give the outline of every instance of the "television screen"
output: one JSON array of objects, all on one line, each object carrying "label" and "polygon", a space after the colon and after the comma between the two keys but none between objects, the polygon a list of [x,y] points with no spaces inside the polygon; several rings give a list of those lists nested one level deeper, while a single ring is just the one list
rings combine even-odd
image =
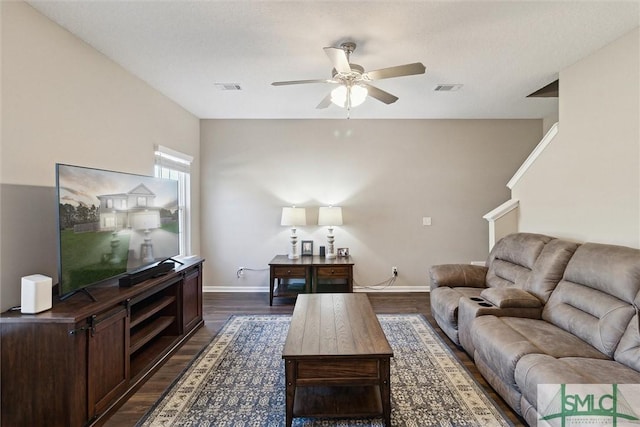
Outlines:
[{"label": "television screen", "polygon": [[133,174],[60,164],[56,164],[56,182],[58,209],[59,277],[59,292],[62,296],[99,282],[141,269],[146,266],[179,254],[178,187],[177,181]]}]

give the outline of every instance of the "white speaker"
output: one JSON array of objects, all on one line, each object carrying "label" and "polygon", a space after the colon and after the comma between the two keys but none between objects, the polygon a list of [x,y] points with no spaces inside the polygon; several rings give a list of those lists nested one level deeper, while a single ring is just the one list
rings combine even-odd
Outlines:
[{"label": "white speaker", "polygon": [[21,312],[27,314],[35,314],[50,309],[52,306],[52,280],[50,277],[39,274],[22,277],[21,282]]}]

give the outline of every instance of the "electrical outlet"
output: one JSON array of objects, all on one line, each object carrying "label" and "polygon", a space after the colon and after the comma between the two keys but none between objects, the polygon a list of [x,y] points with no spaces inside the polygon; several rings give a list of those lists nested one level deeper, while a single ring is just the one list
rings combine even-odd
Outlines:
[{"label": "electrical outlet", "polygon": [[398,275],[398,268],[394,266],[393,268],[392,266],[392,275],[395,277],[399,276]]}]

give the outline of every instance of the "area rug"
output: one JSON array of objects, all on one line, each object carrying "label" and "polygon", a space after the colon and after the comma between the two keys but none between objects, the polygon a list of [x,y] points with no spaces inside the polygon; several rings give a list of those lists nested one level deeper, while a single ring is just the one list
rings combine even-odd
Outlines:
[{"label": "area rug", "polygon": [[[273,315],[233,316],[217,336],[145,416],[137,426],[221,426],[238,427],[242,426],[273,427],[285,425],[285,390],[282,352],[291,316]],[[392,426],[508,426],[512,425],[502,414],[421,315],[377,315],[394,353],[391,360]],[[328,419],[294,418],[293,427],[335,426],[383,426],[383,419]]]}]

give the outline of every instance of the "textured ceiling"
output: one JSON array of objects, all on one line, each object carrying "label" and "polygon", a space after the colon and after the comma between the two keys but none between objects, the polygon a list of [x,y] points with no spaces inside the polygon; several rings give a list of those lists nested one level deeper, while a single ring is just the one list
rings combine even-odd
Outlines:
[{"label": "textured ceiling", "polygon": [[[543,1],[526,2],[344,1],[336,2],[308,1],[56,1],[28,1],[35,8],[200,118],[344,118],[347,111],[334,106],[321,110],[315,108],[333,86],[326,84],[317,84],[276,87],[270,85],[272,81],[330,78],[332,67],[322,48],[350,40],[358,44],[350,60],[370,70],[419,61],[427,67],[426,74],[378,81],[376,86],[399,97],[397,103],[386,105],[371,98],[351,112],[351,118],[542,118],[557,111],[557,98],[525,98],[531,93],[556,79],[560,71],[639,26],[639,2]],[[433,92],[438,84],[464,84],[458,92]],[[215,83],[237,83],[241,91],[221,91]]]}]

